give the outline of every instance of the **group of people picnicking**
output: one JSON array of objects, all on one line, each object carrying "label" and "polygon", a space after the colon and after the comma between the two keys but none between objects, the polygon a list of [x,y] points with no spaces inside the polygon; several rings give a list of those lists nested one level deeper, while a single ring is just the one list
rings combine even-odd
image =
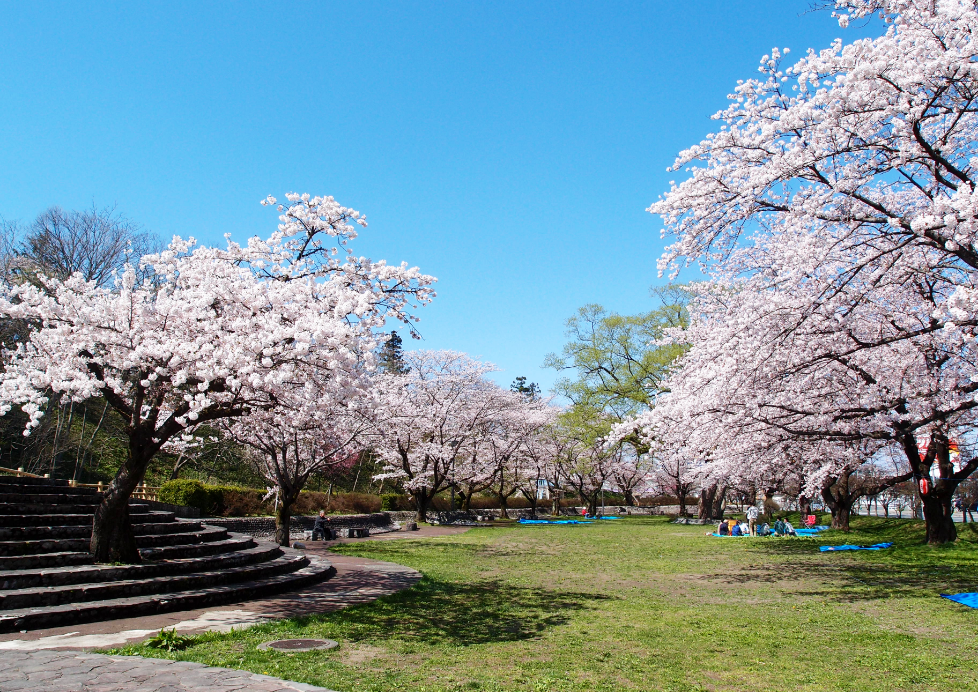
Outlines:
[{"label": "group of people picnicking", "polygon": [[797,536],[796,532],[791,523],[784,519],[777,519],[772,526],[765,522],[759,523],[760,512],[756,506],[751,506],[746,513],[746,521],[741,521],[734,519],[720,521],[716,531],[716,535],[723,536]]}]

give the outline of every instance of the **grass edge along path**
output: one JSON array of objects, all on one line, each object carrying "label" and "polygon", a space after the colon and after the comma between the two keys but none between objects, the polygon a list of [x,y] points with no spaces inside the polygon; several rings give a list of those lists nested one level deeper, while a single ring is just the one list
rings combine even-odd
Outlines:
[{"label": "grass edge along path", "polygon": [[[637,517],[579,526],[507,526],[423,540],[373,541],[343,545],[338,552],[408,565],[426,575],[415,587],[370,603],[323,615],[268,623],[241,632],[201,634],[187,649],[170,653],[135,645],[112,653],[161,656],[247,670],[348,692],[503,690],[558,692],[633,690],[800,692],[954,691],[978,689],[978,612],[938,597],[940,592],[978,591],[978,535],[964,529],[958,543],[941,547],[922,546],[922,524],[910,520],[854,519],[852,533],[825,532],[813,539],[720,539],[705,536],[708,527],[672,525],[660,517]],[[342,642],[336,651],[286,654],[256,650],[261,641],[290,637],[320,637]],[[893,541],[895,548],[877,552],[818,552],[819,544],[875,543]]]}]

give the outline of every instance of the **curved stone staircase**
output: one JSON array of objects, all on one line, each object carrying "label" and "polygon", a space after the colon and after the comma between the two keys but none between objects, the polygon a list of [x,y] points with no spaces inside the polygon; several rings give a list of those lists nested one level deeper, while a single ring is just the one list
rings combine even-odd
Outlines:
[{"label": "curved stone staircase", "polygon": [[102,495],[95,489],[70,487],[67,481],[25,477],[0,476],[0,633],[66,625],[210,606],[298,588],[327,579],[336,572],[329,562],[195,521],[177,519],[171,512],[152,511],[146,503],[130,502],[130,514],[143,562],[137,565],[97,565],[88,552],[94,514]]}]

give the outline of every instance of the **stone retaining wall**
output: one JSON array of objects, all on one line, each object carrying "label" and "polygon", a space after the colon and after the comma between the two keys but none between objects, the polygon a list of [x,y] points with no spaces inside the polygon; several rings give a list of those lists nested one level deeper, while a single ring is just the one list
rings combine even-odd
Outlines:
[{"label": "stone retaining wall", "polygon": [[134,499],[133,502],[148,505],[152,511],[162,511],[171,512],[176,516],[181,518],[196,519],[201,517],[201,512],[199,508],[172,504],[149,500]]},{"label": "stone retaining wall", "polygon": [[[221,527],[231,532],[244,534],[259,538],[272,537],[275,531],[275,518],[271,516],[262,517],[214,518],[204,518],[203,523],[213,526]],[[390,527],[395,520],[388,511],[379,513],[355,515],[328,515],[329,525],[335,528],[356,528],[381,529]],[[292,516],[290,535],[295,538],[302,538],[305,531],[312,531],[317,515],[309,516]]]},{"label": "stone retaining wall", "polygon": [[[391,527],[396,523],[415,521],[416,511],[387,511],[373,514],[349,515],[328,515],[331,526],[338,528],[366,528],[377,530]],[[224,528],[231,532],[240,533],[260,538],[274,536],[275,524],[274,516],[261,517],[215,518],[202,518],[203,523]],[[653,515],[678,514],[678,506],[633,507],[606,505],[603,512],[608,515]],[[312,530],[316,515],[308,516],[293,516],[290,534],[294,538],[302,538],[304,532]],[[510,519],[528,518],[532,513],[529,508],[508,509]],[[502,511],[498,509],[479,509],[469,512],[474,515],[500,517]],[[563,507],[560,514],[568,516],[580,515],[582,507]],[[540,503],[539,514],[549,510],[549,504]],[[439,513],[431,512],[428,519],[436,520]]]}]

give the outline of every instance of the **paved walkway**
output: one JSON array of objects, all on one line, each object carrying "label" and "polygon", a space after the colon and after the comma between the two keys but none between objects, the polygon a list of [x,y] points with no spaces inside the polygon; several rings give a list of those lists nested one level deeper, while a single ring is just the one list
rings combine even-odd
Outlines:
[{"label": "paved walkway", "polygon": [[206,666],[196,663],[144,658],[132,656],[109,656],[71,651],[7,651],[0,658],[0,689],[4,692],[291,692],[299,690],[307,691],[330,692],[324,688],[286,681],[245,671]]},{"label": "paved walkway", "polygon": [[[409,587],[421,579],[421,574],[413,569],[392,563],[330,553],[327,548],[335,543],[308,543],[308,552],[322,556],[336,566],[337,574],[328,581],[301,590],[229,605],[213,610],[204,609],[0,635],[0,691],[65,692],[288,692],[296,690],[331,692],[321,688],[242,671],[160,659],[92,654],[78,650],[111,647],[144,640],[165,627],[185,633],[239,629],[270,620],[328,612],[373,600]],[[382,534],[361,540],[391,540],[415,538],[433,538],[465,532],[463,527],[424,527],[418,532]]]}]

